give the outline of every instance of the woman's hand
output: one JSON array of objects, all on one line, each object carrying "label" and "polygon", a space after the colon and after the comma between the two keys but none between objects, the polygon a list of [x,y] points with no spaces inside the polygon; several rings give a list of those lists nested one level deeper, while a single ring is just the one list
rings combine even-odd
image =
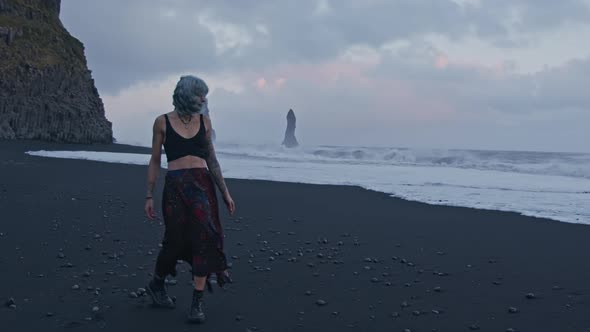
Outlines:
[{"label": "woman's hand", "polygon": [[229,192],[225,192],[223,196],[223,199],[230,214],[232,217],[235,211],[235,204]]},{"label": "woman's hand", "polygon": [[146,198],[145,206],[144,210],[146,215],[150,220],[154,220],[156,216],[156,214],[154,210],[153,202],[153,198]]}]

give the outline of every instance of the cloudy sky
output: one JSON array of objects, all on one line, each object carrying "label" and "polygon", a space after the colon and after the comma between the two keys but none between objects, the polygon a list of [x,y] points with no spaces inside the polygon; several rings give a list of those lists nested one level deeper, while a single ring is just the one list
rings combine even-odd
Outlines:
[{"label": "cloudy sky", "polygon": [[119,142],[150,145],[152,120],[158,115],[172,110],[171,95],[178,78],[185,73],[200,76],[210,84],[209,99],[212,119],[220,141],[280,144],[286,124],[285,114],[291,107],[297,115],[297,137],[303,145],[335,144],[342,145],[559,151],[590,151],[590,94],[586,88],[590,83],[590,0],[305,0],[293,1],[261,0],[100,0],[63,0],[61,18],[68,31],[85,44],[87,59]]}]

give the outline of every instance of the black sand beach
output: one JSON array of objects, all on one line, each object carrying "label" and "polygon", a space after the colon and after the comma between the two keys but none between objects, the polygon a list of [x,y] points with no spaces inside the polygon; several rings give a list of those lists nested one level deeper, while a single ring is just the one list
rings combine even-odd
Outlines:
[{"label": "black sand beach", "polygon": [[118,145],[63,145],[23,141],[0,143],[0,326],[3,331],[105,330],[112,331],[401,331],[544,331],[573,332],[590,331],[590,226],[568,224],[503,212],[430,205],[402,200],[356,187],[312,185],[229,179],[228,184],[237,206],[237,215],[230,219],[224,206],[220,207],[226,232],[226,252],[232,263],[235,283],[206,296],[207,323],[198,327],[184,324],[191,297],[189,266],[179,265],[180,274],[168,291],[178,299],[176,310],[153,309],[147,296],[134,297],[138,289],[145,286],[153,267],[163,230],[161,222],[149,222],[143,215],[146,166],[35,157],[23,154],[28,150],[94,150],[149,153],[147,149]]}]

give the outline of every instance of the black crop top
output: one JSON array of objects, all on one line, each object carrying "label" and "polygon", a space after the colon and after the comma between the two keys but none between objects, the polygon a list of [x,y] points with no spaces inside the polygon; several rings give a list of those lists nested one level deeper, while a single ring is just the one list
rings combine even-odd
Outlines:
[{"label": "black crop top", "polygon": [[167,159],[168,162],[190,155],[199,157],[203,159],[207,158],[209,154],[206,141],[206,130],[205,128],[202,113],[200,116],[200,127],[196,135],[188,139],[181,136],[176,132],[170,123],[168,116],[165,113],[166,125],[166,129],[164,147]]}]

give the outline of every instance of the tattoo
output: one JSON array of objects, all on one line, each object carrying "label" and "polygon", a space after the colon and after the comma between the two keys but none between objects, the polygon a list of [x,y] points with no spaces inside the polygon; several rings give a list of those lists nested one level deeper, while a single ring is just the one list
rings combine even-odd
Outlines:
[{"label": "tattoo", "polygon": [[151,196],[153,193],[154,188],[155,184],[156,183],[149,182],[147,185],[147,193],[145,193],[149,196]]},{"label": "tattoo", "polygon": [[228,190],[221,172],[221,167],[216,157],[215,150],[213,145],[213,141],[211,135],[211,127],[206,136],[207,142],[208,157],[206,159],[207,164],[208,168],[214,179],[221,193],[225,194]]}]

